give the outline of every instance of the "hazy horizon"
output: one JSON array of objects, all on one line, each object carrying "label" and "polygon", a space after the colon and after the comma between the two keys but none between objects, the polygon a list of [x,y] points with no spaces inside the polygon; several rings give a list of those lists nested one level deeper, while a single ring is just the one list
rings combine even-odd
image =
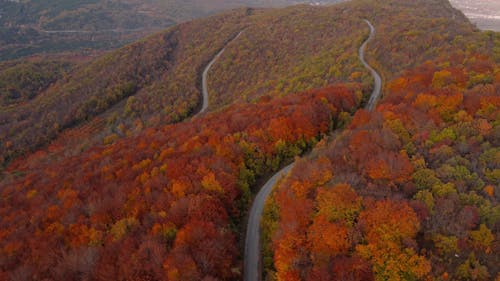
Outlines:
[{"label": "hazy horizon", "polygon": [[474,23],[481,29],[487,30],[491,30],[500,31],[500,1],[496,0],[450,0],[453,6],[460,10]]}]

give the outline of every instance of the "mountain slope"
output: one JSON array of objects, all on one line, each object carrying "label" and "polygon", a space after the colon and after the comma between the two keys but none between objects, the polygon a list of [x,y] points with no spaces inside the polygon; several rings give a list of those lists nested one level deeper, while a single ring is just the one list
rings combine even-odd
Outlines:
[{"label": "mountain slope", "polygon": [[[47,0],[36,1],[32,0],[20,1],[0,0],[0,60],[13,59],[33,54],[63,52],[84,52],[89,49],[102,50],[117,48],[154,32],[175,24],[210,15],[219,12],[242,7],[264,7],[289,5],[307,1],[271,0],[191,0],[187,1],[171,0],[134,0],[120,1],[88,0],[84,1],[68,0],[61,1]],[[329,0],[324,2],[338,2],[335,0]]]},{"label": "mountain slope", "polygon": [[[314,151],[312,156],[297,162],[288,178],[278,184],[273,198],[268,204],[263,227],[267,241],[264,248],[268,280],[427,280],[431,278],[441,280],[494,280],[498,278],[500,224],[499,179],[500,164],[498,160],[500,104],[500,54],[497,47],[500,42],[500,34],[474,32],[460,32],[446,44],[433,46],[420,56],[430,56],[435,58],[414,68],[406,69],[400,74],[394,73],[386,88],[386,96],[374,112],[358,111],[347,129],[333,136]],[[433,26],[433,30],[446,30],[448,33],[429,34],[431,40],[457,31],[440,24],[448,24],[447,20],[433,20],[428,22],[422,22],[420,26]],[[424,33],[426,29],[409,29],[406,34]],[[398,44],[411,51],[415,44],[404,44],[397,40]],[[382,30],[390,30],[390,36],[395,36],[394,29],[382,24]],[[411,65],[413,60],[396,57],[407,65]],[[383,56],[399,55],[395,52]]]},{"label": "mountain slope", "polygon": [[[271,193],[278,180],[280,180],[289,173],[295,164],[295,162],[282,169],[271,177],[260,189],[252,203],[251,209],[249,210],[245,241],[244,268],[244,280],[248,281],[261,280],[262,275],[261,234],[260,226],[265,205],[268,200]],[[365,106],[371,112],[379,100],[382,86],[380,75],[369,65],[365,62],[365,53],[368,43],[373,40],[376,32],[374,27],[366,18],[365,21],[370,29],[370,35],[360,47],[358,53],[359,59],[363,64],[371,73],[375,82],[372,92],[368,101]]]},{"label": "mountain slope", "polygon": [[250,190],[256,179],[272,170],[307,148],[339,121],[339,117],[355,109],[360,101],[353,89],[339,85],[331,88],[256,103],[234,105],[220,112],[197,118],[195,122],[187,122],[147,130],[136,137],[124,139],[108,146],[95,147],[75,157],[68,157],[59,162],[32,168],[25,177],[5,179],[0,186],[2,197],[0,207],[0,279],[15,279],[29,276],[34,280],[52,279],[69,280],[79,277],[95,280],[197,280],[211,278],[239,280],[241,271],[237,243],[242,238],[238,231],[249,200]]},{"label": "mountain slope", "polygon": [[[357,48],[365,35],[360,18],[371,18],[380,31],[367,55],[385,79],[391,79],[408,67],[416,66],[466,44],[471,52],[490,53],[493,42],[486,33],[478,33],[460,12],[454,9],[445,1],[407,3],[395,0],[391,5],[376,1],[355,1],[327,7],[299,6],[274,10],[244,9],[205,19],[183,24],[112,53],[73,70],[69,77],[46,90],[44,94],[27,105],[0,113],[1,142],[10,144],[0,155],[4,162],[49,143],[68,127],[85,126],[93,129],[92,136],[86,136],[89,145],[101,143],[105,137],[115,138],[136,132],[145,127],[183,120],[200,102],[200,70],[230,38],[246,27],[246,32],[227,47],[226,51],[208,75],[211,92],[211,109],[217,109],[236,100],[253,100],[264,94],[279,95],[325,86],[335,82],[362,82],[366,95],[371,87],[371,78],[357,58]],[[142,70],[131,64],[133,60],[142,60]],[[111,76],[106,73],[115,69],[122,69]],[[169,51],[171,62],[166,56]],[[125,102],[126,97],[134,96]],[[344,27],[351,26],[353,31]]]},{"label": "mountain slope", "polygon": [[[359,0],[330,7],[297,6],[284,9],[242,9],[179,25],[74,68],[33,99],[0,112],[1,152],[9,164],[0,183],[0,280],[86,279],[103,280],[241,280],[244,219],[256,184],[309,149],[333,129],[339,129],[329,142],[322,140],[309,160],[301,160],[290,177],[278,187],[264,224],[269,242],[264,260],[270,278],[277,276],[284,280],[428,278],[486,279],[496,275],[498,230],[498,110],[500,42],[499,34],[478,32],[445,1],[375,1]],[[357,48],[369,35],[363,17],[373,22],[377,31],[374,41],[370,41],[366,57],[385,78],[384,100],[374,113],[360,111],[351,119],[351,115],[365,103],[373,81],[357,57]],[[208,73],[210,111],[194,118],[188,118],[201,107],[201,80],[204,68],[225,45],[226,49]]]},{"label": "mountain slope", "polygon": [[63,60],[41,59],[36,59],[31,61],[17,61],[0,63],[0,107],[10,106],[31,100],[44,89],[48,87],[53,82],[61,78],[70,69],[73,64],[68,61]]},{"label": "mountain slope", "polygon": [[[409,278],[424,280],[429,277],[458,280],[493,280],[498,277],[500,221],[499,188],[500,164],[498,160],[500,103],[500,82],[498,75],[495,80],[466,88],[463,83],[473,82],[456,73],[444,86],[436,78],[443,73],[457,70],[453,64],[447,67],[429,63],[408,73],[390,84],[388,96],[373,113],[359,111],[349,127],[313,152],[313,156],[298,162],[287,179],[277,186],[274,198],[267,207],[267,218],[263,224],[269,243],[266,247],[268,272],[269,277],[290,280],[294,278],[329,280],[371,280]],[[471,71],[472,65],[465,65],[460,71]],[[428,79],[414,79],[424,74]],[[408,81],[403,87],[400,83],[401,79]],[[491,69],[484,73],[493,74]]]},{"label": "mountain slope", "polygon": [[[242,94],[234,89],[236,78],[224,85],[220,85],[219,78],[234,78],[235,71],[243,77],[251,77],[252,88],[262,89],[252,94],[252,100],[268,92],[272,95],[283,94],[331,84],[335,82],[365,82],[365,91],[370,85],[369,76],[356,58],[355,41],[341,28],[341,24],[360,25],[355,17],[332,26],[329,14],[335,11],[307,6],[299,6],[280,11],[280,18],[303,19],[310,21],[308,26],[288,35],[287,41],[293,40],[315,42],[319,50],[310,52],[308,46],[296,44],[278,54],[283,64],[298,71],[310,62],[323,65],[299,80],[302,86],[292,87],[280,93],[268,86],[291,78],[286,66],[277,70],[275,61],[263,59],[259,54],[261,48],[279,50],[282,32],[275,32],[259,39],[253,39],[261,33],[262,26],[278,31],[303,26],[301,21],[275,22],[274,10],[243,9],[202,20],[186,23],[97,59],[93,62],[75,68],[65,79],[61,80],[27,105],[0,113],[1,129],[6,132],[0,140],[11,143],[1,156],[8,161],[16,156],[48,143],[67,128],[79,125],[91,120],[89,126],[95,129],[91,136],[87,136],[90,144],[102,143],[103,138],[109,136],[115,138],[136,132],[142,128],[182,120],[200,104],[200,90],[201,70],[223,45],[245,27],[245,32],[236,40],[226,47],[226,51],[208,75],[212,110],[239,99]],[[232,63],[240,68],[218,70],[219,65],[227,65],[236,50],[248,50],[243,62],[237,59]],[[351,73],[325,79],[324,69],[336,66],[335,73]],[[263,77],[275,77],[275,81],[253,78],[256,72]],[[240,69],[249,59],[257,65]],[[311,80],[322,81],[316,85],[306,86]],[[350,48],[340,53],[346,43]],[[361,28],[358,32],[360,40],[363,34]],[[242,90],[248,85],[239,83]],[[335,53],[328,52],[333,48],[337,49]],[[336,60],[341,56],[342,65]],[[142,63],[132,63],[134,59]],[[81,136],[76,141],[81,144]],[[259,72],[255,69],[262,66]],[[77,152],[81,149],[70,149]]]},{"label": "mountain slope", "polygon": [[[242,28],[240,21],[246,17],[243,10],[209,19],[210,25],[203,21],[197,21],[177,26],[146,40],[140,41],[75,68],[67,75],[28,103],[12,108],[8,108],[0,112],[0,131],[5,132],[0,138],[3,143],[12,143],[3,152],[1,156],[8,160],[13,156],[30,150],[47,143],[63,130],[91,119],[95,116],[106,111],[110,116],[116,112],[117,116],[111,116],[110,126],[112,131],[117,125],[111,120],[120,118],[121,123],[128,124],[140,113],[142,118],[156,118],[155,124],[176,121],[186,116],[198,105],[200,96],[199,81],[199,71],[215,52]],[[124,100],[133,94],[136,99],[142,99],[143,103],[139,105],[132,99]],[[217,37],[210,36],[217,30]]]}]

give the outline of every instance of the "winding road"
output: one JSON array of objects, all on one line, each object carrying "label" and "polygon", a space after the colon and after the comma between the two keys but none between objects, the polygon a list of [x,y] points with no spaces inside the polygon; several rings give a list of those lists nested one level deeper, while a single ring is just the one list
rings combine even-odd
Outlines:
[{"label": "winding road", "polygon": [[261,189],[254,200],[250,213],[247,229],[245,244],[245,262],[244,267],[245,269],[244,280],[248,281],[259,280],[261,279],[260,249],[260,223],[263,212],[264,205],[267,198],[268,197],[277,181],[289,172],[293,166],[293,164],[291,164],[281,170],[269,179]]},{"label": "winding road", "polygon": [[230,40],[220,52],[216,54],[216,55],[205,68],[202,75],[202,93],[203,99],[202,106],[200,110],[195,116],[199,115],[203,113],[208,109],[209,103],[208,81],[207,77],[209,71],[213,65],[220,57],[224,52],[226,48],[227,45],[237,39],[244,31],[245,30],[241,30],[234,38]]},{"label": "winding road", "polygon": [[373,110],[379,98],[381,93],[382,81],[381,77],[365,60],[365,55],[364,57],[366,47],[369,42],[374,38],[375,34],[375,29],[373,25],[369,21],[365,19],[364,21],[369,25],[370,29],[370,35],[368,39],[363,43],[359,50],[359,56],[360,60],[363,64],[371,73],[374,79],[374,88],[371,95],[369,100],[365,108],[369,111]]},{"label": "winding road", "polygon": [[[260,224],[266,199],[268,197],[277,181],[284,176],[286,176],[293,166],[293,162],[278,172],[269,179],[261,189],[254,200],[249,216],[247,228],[245,244],[244,267],[244,281],[259,281],[262,279],[262,275],[260,231]],[[371,23],[367,20],[364,21],[370,26],[370,36],[362,45],[359,50],[359,58],[364,65],[371,73],[374,78],[374,88],[366,108],[367,110],[372,111],[376,104],[381,92],[382,80],[380,76],[364,59],[364,52],[369,41],[372,40],[375,35],[375,29]]]},{"label": "winding road", "polygon": [[150,29],[143,28],[131,29],[125,29],[117,28],[115,29],[111,29],[91,30],[54,30],[34,29],[39,32],[49,34],[56,34],[75,33],[88,34],[107,33],[121,33],[138,32],[148,30],[152,30]]}]

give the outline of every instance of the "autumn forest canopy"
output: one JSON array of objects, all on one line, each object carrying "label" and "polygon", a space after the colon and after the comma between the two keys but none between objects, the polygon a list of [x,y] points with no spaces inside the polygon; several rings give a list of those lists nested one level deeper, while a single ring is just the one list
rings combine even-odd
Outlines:
[{"label": "autumn forest canopy", "polygon": [[[81,60],[60,56],[39,56],[0,62],[0,280],[243,280],[246,224],[253,199],[267,179],[286,165],[294,163],[290,172],[278,181],[265,204],[261,225],[261,247],[262,279],[267,281],[388,280],[500,280],[500,33],[480,31],[446,0],[355,0],[328,6],[301,5],[274,9],[240,8],[209,17],[181,23],[96,58]],[[377,30],[363,55],[383,78],[382,97],[373,111],[364,110],[374,85],[372,76],[359,59],[358,49],[371,32],[363,19],[368,19]],[[207,74],[209,105],[207,112],[198,115],[202,102],[202,72],[219,51],[224,49]]]}]

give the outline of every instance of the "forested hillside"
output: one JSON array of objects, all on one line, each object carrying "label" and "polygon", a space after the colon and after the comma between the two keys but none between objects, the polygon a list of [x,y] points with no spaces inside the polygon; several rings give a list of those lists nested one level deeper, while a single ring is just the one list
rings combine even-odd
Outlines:
[{"label": "forested hillside", "polygon": [[74,280],[77,275],[86,280],[201,280],[205,278],[231,280],[240,279],[241,267],[237,242],[241,240],[242,218],[246,212],[251,194],[250,187],[262,176],[276,169],[310,147],[344,117],[357,108],[361,99],[357,89],[339,85],[319,91],[308,92],[281,99],[265,99],[259,103],[235,105],[223,111],[189,122],[153,129],[148,129],[136,137],[125,139],[108,146],[96,147],[76,157],[69,157],[57,163],[33,167],[23,178],[9,178],[0,185],[2,203],[0,207],[0,279],[24,280],[28,275],[33,280]]},{"label": "forested hillside", "polygon": [[[334,82],[362,82],[364,92],[369,92],[372,80],[357,58],[357,48],[368,32],[360,19],[373,14],[373,19],[380,27],[368,55],[369,60],[388,78],[408,67],[432,60],[467,42],[469,49],[481,53],[486,47],[469,38],[474,29],[461,14],[444,1],[431,2],[424,5],[401,3],[390,5],[375,1],[355,1],[328,7],[298,6],[275,10],[242,9],[217,16],[180,25],[109,54],[74,69],[66,78],[59,81],[30,103],[0,113],[0,127],[5,133],[0,138],[3,143],[8,145],[0,155],[4,162],[24,153],[45,145],[69,128],[77,127],[77,132],[68,132],[76,136],[83,126],[90,129],[92,137],[87,137],[83,145],[79,136],[77,141],[80,147],[101,143],[104,138],[113,139],[135,133],[143,128],[182,120],[201,103],[200,72],[207,62],[241,30],[245,30],[237,40],[228,45],[221,59],[209,73],[210,103],[213,111],[236,100],[253,100],[264,94],[281,95],[326,86]],[[417,26],[411,33],[408,26]]]},{"label": "forested hillside", "polygon": [[[298,161],[290,176],[280,184],[268,205],[264,222],[267,280],[495,280],[499,278],[500,198],[500,109],[500,35],[493,33],[466,32],[457,34],[448,44],[431,47],[426,55],[435,54],[439,57],[392,77],[396,77],[387,84],[385,97],[374,112],[358,111],[347,129],[333,136],[319,146],[310,157]],[[407,34],[424,32],[418,30],[407,30]],[[382,25],[379,34],[390,27]],[[435,30],[449,30],[438,25]],[[411,60],[398,58],[410,65]],[[444,36],[440,33],[432,37]]]},{"label": "forested hillside", "polygon": [[23,60],[0,63],[0,107],[10,106],[31,100],[52,83],[61,78],[72,66],[71,62],[63,60],[40,59],[36,59],[31,61],[27,61]]},{"label": "forested hillside", "polygon": [[[129,0],[125,1],[109,0],[30,0],[22,1],[0,0],[0,60],[13,59],[34,54],[66,52],[84,52],[89,49],[100,50],[107,50],[119,47],[172,25],[194,19],[237,8],[248,7],[267,7],[280,6],[311,2],[306,0],[155,0]],[[320,3],[335,3],[339,0],[324,0]]]},{"label": "forested hillside", "polygon": [[[357,47],[367,32],[358,19],[352,17],[334,21],[338,11],[308,6],[297,6],[281,10],[242,9],[206,19],[185,23],[74,68],[65,78],[58,81],[30,103],[0,111],[0,128],[6,133],[0,137],[1,142],[8,145],[0,156],[6,161],[45,145],[61,134],[74,137],[63,137],[58,143],[68,148],[64,154],[78,152],[86,147],[137,133],[144,128],[183,120],[200,105],[201,94],[200,83],[202,69],[214,55],[240,31],[245,30],[240,37],[226,46],[226,51],[209,74],[210,109],[218,109],[257,89],[245,99],[253,100],[264,94],[281,95],[329,85],[335,82],[364,83],[363,90],[368,93],[371,85],[369,76],[357,59]],[[358,26],[357,36],[345,31],[343,25]],[[318,49],[312,49],[306,44],[289,44],[293,41],[314,42]],[[272,52],[276,53],[273,60],[259,55],[261,51]],[[308,70],[304,77],[299,74],[308,65],[321,65]],[[240,84],[233,73],[250,81]],[[283,81],[288,81],[285,89],[279,85]],[[292,76],[289,68],[297,69]],[[262,36],[264,28],[270,31]],[[235,54],[242,49],[245,54]],[[226,65],[235,65],[236,69]],[[280,63],[287,67],[279,67]],[[76,143],[71,145],[73,139]]]},{"label": "forested hillside", "polygon": [[[92,132],[98,140],[102,140],[102,131],[109,134],[113,131],[120,135],[127,135],[125,128],[116,128],[120,125],[131,127],[134,120],[151,123],[155,125],[181,120],[197,107],[200,102],[201,94],[199,87],[199,72],[217,51],[233,36],[243,28],[242,23],[246,16],[245,9],[206,20],[195,21],[177,26],[162,33],[127,46],[72,69],[70,73],[55,83],[34,99],[27,103],[5,109],[0,112],[0,129],[4,133],[0,136],[0,140],[4,145],[0,158],[7,160],[48,143],[64,130],[90,121],[96,116],[103,113],[107,114],[105,124],[100,124],[98,120],[91,126],[96,128]],[[89,142],[95,144],[89,134]],[[211,36],[217,31],[218,36]]]},{"label": "forested hillside", "polygon": [[65,0],[20,1],[0,0],[0,60],[13,59],[34,54],[51,53],[70,51],[84,52],[88,49],[104,50],[118,47],[165,27],[173,25],[174,21],[159,10],[158,5],[154,5],[154,1],[112,1],[90,0],[85,1]]},{"label": "forested hillside", "polygon": [[[280,9],[241,8],[203,19],[185,22],[88,61],[43,58],[0,63],[0,161],[3,170],[0,176],[0,280],[241,280],[246,217],[254,194],[267,177],[296,159],[292,172],[276,186],[262,222],[265,278],[271,280],[494,280],[499,277],[500,189],[500,33],[478,31],[445,0],[356,0],[331,6],[301,5]],[[370,32],[363,18],[375,25],[375,38],[368,43],[365,56],[384,78],[383,98],[372,113],[362,109],[373,87],[373,79],[359,60],[358,49]],[[202,104],[202,73],[221,50],[225,49],[208,73],[209,111],[197,115]],[[208,10],[211,2],[193,0],[180,3]],[[61,24],[70,19],[74,14],[61,11]],[[100,1],[85,1],[86,5],[99,5]]]},{"label": "forested hillside", "polygon": [[326,86],[338,81],[363,83],[365,91],[370,92],[372,80],[369,73],[365,71],[357,56],[358,47],[367,35],[366,24],[356,16],[356,11],[351,14],[344,13],[341,5],[320,8],[308,5],[301,5],[288,8],[262,12],[258,11],[252,23],[244,32],[239,40],[227,48],[225,54],[210,74],[209,84],[215,94],[211,96],[211,104],[215,107],[233,102],[238,99],[243,100],[253,100],[266,92],[275,95],[282,95]]}]

